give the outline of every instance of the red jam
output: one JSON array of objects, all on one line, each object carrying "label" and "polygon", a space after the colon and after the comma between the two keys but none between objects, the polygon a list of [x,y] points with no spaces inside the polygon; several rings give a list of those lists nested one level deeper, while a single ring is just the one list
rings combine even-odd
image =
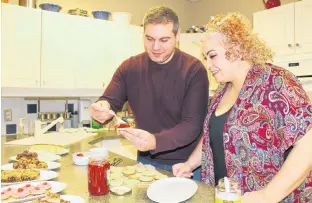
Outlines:
[{"label": "red jam", "polygon": [[18,188],[17,192],[18,191],[19,192],[23,192],[23,189],[22,188]]},{"label": "red jam", "polygon": [[127,123],[120,123],[120,124],[115,127],[117,128],[128,128],[131,126]]},{"label": "red jam", "polygon": [[1,191],[1,195],[4,195],[6,193],[2,192]]},{"label": "red jam", "polygon": [[77,154],[75,155],[81,157],[85,156],[81,153],[79,153]]},{"label": "red jam", "polygon": [[95,196],[99,196],[107,194],[109,191],[108,178],[107,173],[110,168],[110,164],[108,160],[102,160],[100,161],[93,161],[89,162],[88,167],[88,189],[90,194]]}]

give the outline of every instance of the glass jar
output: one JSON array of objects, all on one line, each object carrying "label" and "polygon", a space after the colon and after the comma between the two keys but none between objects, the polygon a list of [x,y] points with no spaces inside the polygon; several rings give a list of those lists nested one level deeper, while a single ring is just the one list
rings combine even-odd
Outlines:
[{"label": "glass jar", "polygon": [[110,168],[110,164],[108,159],[107,156],[93,156],[89,158],[88,165],[88,189],[90,194],[95,196],[99,196],[107,194],[109,192],[108,177],[108,173]]},{"label": "glass jar", "polygon": [[226,191],[225,186],[224,178],[220,179],[217,186],[215,189],[215,203],[241,203],[241,193],[240,184],[235,180],[231,178],[227,178],[229,182],[230,188],[229,186],[229,191]]}]

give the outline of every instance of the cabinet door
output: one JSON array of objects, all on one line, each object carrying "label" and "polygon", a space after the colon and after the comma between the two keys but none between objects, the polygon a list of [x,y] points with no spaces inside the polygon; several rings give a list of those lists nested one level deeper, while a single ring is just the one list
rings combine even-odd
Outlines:
[{"label": "cabinet door", "polygon": [[312,1],[302,1],[300,2],[296,2],[295,5],[295,37],[296,53],[311,53],[312,51],[312,20],[311,22],[312,16]]},{"label": "cabinet door", "polygon": [[[180,37],[179,48],[181,50],[197,58],[206,66],[206,64],[202,55],[202,42],[201,42],[204,38],[204,34],[200,33],[189,34],[187,33],[181,33]],[[211,72],[208,69],[209,88],[211,90],[216,90],[216,89],[218,86],[218,84],[214,78]]]},{"label": "cabinet door", "polygon": [[28,87],[26,88],[40,87],[40,60],[41,38],[41,12],[38,10],[7,4],[2,4],[2,32],[1,30],[2,38],[2,46],[1,44],[2,52],[2,64],[1,62],[2,70],[2,87]]},{"label": "cabinet door", "polygon": [[253,25],[254,29],[259,35],[263,39],[264,39],[277,55],[284,55],[293,54],[295,49],[294,34],[294,3],[290,3],[282,6],[263,11],[259,12],[253,14]]}]

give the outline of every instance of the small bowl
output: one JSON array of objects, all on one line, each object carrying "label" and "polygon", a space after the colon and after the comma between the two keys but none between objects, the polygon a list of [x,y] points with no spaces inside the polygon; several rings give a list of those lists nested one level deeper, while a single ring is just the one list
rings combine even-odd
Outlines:
[{"label": "small bowl", "polygon": [[[99,153],[93,152],[77,152],[72,154],[72,158],[75,165],[81,166],[85,166],[88,165],[89,157],[99,155]],[[81,154],[84,156],[79,156],[77,155]]]},{"label": "small bowl", "polygon": [[93,11],[92,13],[95,19],[109,20],[109,15],[110,17],[111,13],[107,11]]},{"label": "small bowl", "polygon": [[108,149],[106,148],[93,148],[89,150],[91,151],[89,152],[91,152],[98,155],[104,156],[108,156]]},{"label": "small bowl", "polygon": [[61,6],[54,4],[46,3],[42,3],[44,4],[40,4],[39,7],[43,10],[45,10],[55,12],[59,12],[62,8]]}]

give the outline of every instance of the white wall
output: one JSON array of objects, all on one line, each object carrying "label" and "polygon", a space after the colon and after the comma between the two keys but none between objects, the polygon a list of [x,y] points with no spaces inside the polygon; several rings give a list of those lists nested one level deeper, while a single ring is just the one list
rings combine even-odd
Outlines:
[{"label": "white wall", "polygon": [[[27,104],[37,104],[37,100],[25,100],[25,98],[2,98],[1,101],[1,134],[4,135],[6,134],[6,125],[9,124],[14,124],[18,125],[20,117],[21,118],[26,118],[24,122],[25,133],[29,132],[28,131],[28,122],[31,120],[36,120],[38,117],[38,113],[34,114],[27,114]],[[40,112],[65,112],[65,107],[66,101],[64,100],[41,100],[40,103]],[[5,121],[4,118],[4,110],[6,110],[7,109],[11,109],[12,111],[12,121]],[[68,104],[74,104],[74,111],[78,111],[78,100],[68,100]],[[97,99],[94,98],[84,98],[93,102]]]}]

